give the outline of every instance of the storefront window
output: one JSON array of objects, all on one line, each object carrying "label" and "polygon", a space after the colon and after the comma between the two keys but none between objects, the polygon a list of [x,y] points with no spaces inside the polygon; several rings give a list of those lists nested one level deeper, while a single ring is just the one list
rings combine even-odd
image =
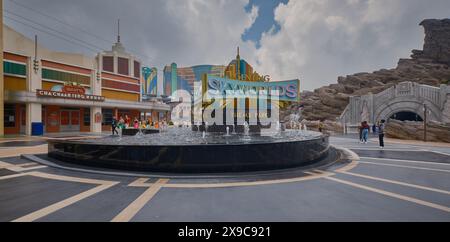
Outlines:
[{"label": "storefront window", "polygon": [[113,110],[111,109],[102,109],[103,118],[102,125],[111,125],[113,117]]},{"label": "storefront window", "polygon": [[91,121],[90,110],[89,108],[85,108],[84,111],[83,120],[84,126],[90,126]]},{"label": "storefront window", "polygon": [[16,106],[13,104],[5,104],[4,107],[4,127],[15,127],[16,125],[15,120],[16,122]]}]

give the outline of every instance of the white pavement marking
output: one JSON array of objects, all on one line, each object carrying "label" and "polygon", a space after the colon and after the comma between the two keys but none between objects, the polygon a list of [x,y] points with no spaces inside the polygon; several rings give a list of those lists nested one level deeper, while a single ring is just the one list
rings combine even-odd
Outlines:
[{"label": "white pavement marking", "polygon": [[387,196],[395,198],[414,203],[425,206],[444,211],[450,213],[450,208],[448,207],[433,203],[418,199],[411,197],[406,196],[391,192],[359,184],[339,179],[332,177],[325,177],[324,179],[330,180],[339,183],[348,185],[354,187],[373,192]]},{"label": "white pavement marking", "polygon": [[423,170],[434,171],[450,173],[450,170],[442,169],[427,168],[423,167],[410,166],[398,165],[394,164],[380,163],[370,162],[360,161],[361,164],[366,164],[375,165],[384,166],[397,167],[413,169]]},{"label": "white pavement marking", "polygon": [[450,154],[448,153],[431,150],[427,150],[430,152],[431,152],[443,155],[448,156],[450,156]]},{"label": "white pavement marking", "polygon": [[[163,186],[165,184],[170,180],[167,179],[160,179],[155,183],[153,184],[143,193],[134,201],[127,207],[118,214],[111,222],[128,222],[147,204],[156,194]],[[138,179],[135,183],[140,184],[138,183],[143,184],[144,179]]]},{"label": "white pavement marking", "polygon": [[379,181],[388,183],[400,185],[415,188],[430,191],[444,194],[449,195],[450,195],[450,191],[447,191],[439,189],[423,186],[407,183],[394,180],[387,179],[376,177],[360,174],[349,172],[344,172],[346,171],[342,172],[338,172],[340,173],[353,176],[359,177],[367,179]]},{"label": "white pavement marking", "polygon": [[360,157],[363,159],[376,160],[396,161],[405,163],[409,163],[426,164],[437,165],[450,166],[450,163],[446,163],[432,162],[421,161],[409,160],[396,159],[384,158],[364,157]]}]

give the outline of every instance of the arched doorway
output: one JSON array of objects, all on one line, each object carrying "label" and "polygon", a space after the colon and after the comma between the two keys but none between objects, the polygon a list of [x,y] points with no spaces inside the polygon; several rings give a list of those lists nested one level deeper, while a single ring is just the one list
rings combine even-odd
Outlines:
[{"label": "arched doorway", "polygon": [[396,113],[395,113],[389,118],[392,119],[402,121],[412,121],[423,122],[423,120],[421,116],[414,112],[408,111],[401,111]]}]

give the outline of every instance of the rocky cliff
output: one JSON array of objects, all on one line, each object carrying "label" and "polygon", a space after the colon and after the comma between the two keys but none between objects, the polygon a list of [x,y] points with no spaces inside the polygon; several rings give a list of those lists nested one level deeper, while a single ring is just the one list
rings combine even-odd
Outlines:
[{"label": "rocky cliff", "polygon": [[289,119],[289,114],[297,112],[300,106],[304,107],[302,114],[302,119],[311,120],[330,120],[335,121],[345,109],[348,104],[349,96],[355,96],[364,95],[370,92],[376,94],[398,83],[406,81],[410,81],[433,86],[438,86],[443,83],[450,84],[450,19],[442,20],[424,20],[421,24],[425,30],[425,40],[423,50],[413,50],[410,59],[400,59],[396,68],[392,69],[384,69],[369,73],[359,73],[338,78],[337,83],[317,89],[313,92],[303,92],[301,95],[301,103],[295,104],[282,111],[281,116],[285,121]]},{"label": "rocky cliff", "polygon": [[[395,120],[391,120],[387,125],[385,130],[387,137],[399,139],[416,140],[423,140],[424,136],[424,129],[423,122],[416,122],[406,121],[404,122]],[[434,122],[429,122],[427,126],[427,141],[438,142],[443,142],[450,143],[450,125],[447,125]]]}]

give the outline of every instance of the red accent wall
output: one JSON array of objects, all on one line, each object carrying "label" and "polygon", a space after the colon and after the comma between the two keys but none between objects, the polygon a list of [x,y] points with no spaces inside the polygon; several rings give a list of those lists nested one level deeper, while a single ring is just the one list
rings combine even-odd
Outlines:
[{"label": "red accent wall", "polygon": [[128,76],[130,72],[129,63],[129,59],[120,57],[118,59],[118,73],[122,75],[126,75]]},{"label": "red accent wall", "polygon": [[140,87],[139,85],[126,83],[113,81],[109,80],[102,80],[102,87],[107,88],[112,88],[120,90],[124,90],[138,92],[140,91]]},{"label": "red accent wall", "polygon": [[110,56],[103,56],[103,71],[114,72],[114,58]]},{"label": "red accent wall", "polygon": [[18,55],[6,52],[3,53],[4,57],[5,60],[9,60],[25,63],[27,63],[27,59],[29,59],[25,56]]},{"label": "red accent wall", "polygon": [[48,61],[46,60],[42,60],[42,66],[44,67],[48,67],[56,69],[74,72],[90,75],[92,72],[92,70],[91,69],[83,68],[75,66],[68,65],[55,62]]}]

